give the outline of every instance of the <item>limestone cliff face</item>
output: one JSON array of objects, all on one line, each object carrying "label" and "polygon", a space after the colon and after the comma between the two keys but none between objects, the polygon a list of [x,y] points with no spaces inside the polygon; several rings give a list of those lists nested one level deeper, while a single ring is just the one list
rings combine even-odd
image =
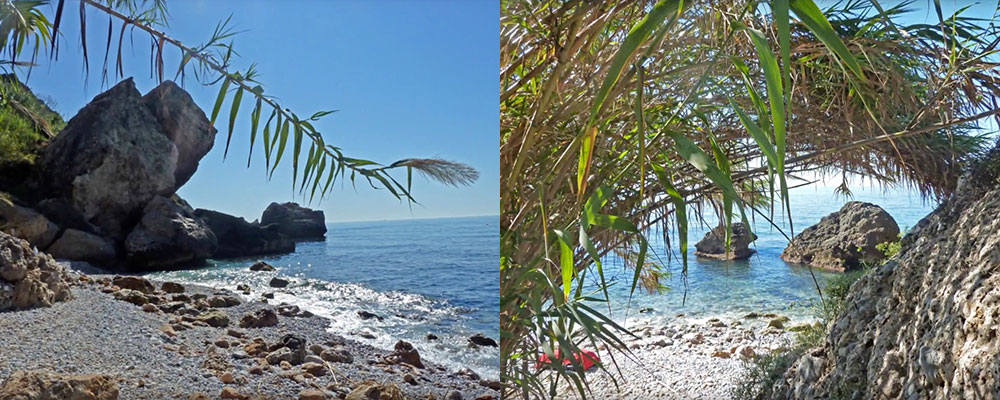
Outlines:
[{"label": "limestone cliff face", "polygon": [[995,149],[961,186],[959,192],[918,223],[903,239],[901,254],[855,284],[850,293],[846,310],[833,322],[824,346],[801,357],[777,384],[776,398],[882,399],[1000,399],[1000,188],[998,184],[1000,165],[1000,149]]}]

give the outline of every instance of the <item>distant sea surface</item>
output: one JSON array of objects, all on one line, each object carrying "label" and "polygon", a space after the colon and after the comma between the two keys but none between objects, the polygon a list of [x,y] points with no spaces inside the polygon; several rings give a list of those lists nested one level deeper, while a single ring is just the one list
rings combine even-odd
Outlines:
[{"label": "distant sea surface", "polygon": [[[480,333],[499,341],[499,216],[458,218],[340,223],[329,223],[325,241],[299,242],[294,253],[285,255],[221,261],[210,260],[207,267],[195,270],[174,271],[152,274],[150,278],[193,283],[235,290],[237,284],[249,284],[254,300],[267,291],[276,293],[272,303],[286,302],[298,305],[318,315],[331,319],[330,331],[388,350],[400,339],[410,342],[418,349],[422,357],[454,368],[471,368],[484,377],[498,378],[499,350],[495,348],[469,348],[466,340],[473,334]],[[261,259],[277,267],[277,276],[294,279],[287,289],[268,288],[268,282],[276,273],[252,272],[247,268],[255,259]],[[383,320],[363,320],[356,314],[361,309],[383,316]],[[358,336],[360,332],[372,333],[376,338],[368,339]],[[435,334],[440,339],[428,341],[427,334]]]},{"label": "distant sea surface", "polygon": [[[611,259],[605,261],[619,267],[604,268],[613,283],[609,293],[612,304],[612,317],[621,322],[640,320],[673,319],[680,313],[689,318],[738,317],[752,311],[781,313],[796,318],[812,318],[812,307],[819,299],[813,277],[806,266],[787,263],[778,258],[789,240],[759,216],[751,222],[758,238],[753,246],[758,252],[748,260],[722,261],[699,258],[694,255],[694,245],[709,230],[717,224],[717,219],[706,210],[705,224],[691,222],[689,237],[689,267],[685,283],[675,235],[667,247],[661,238],[651,238],[651,245],[658,260],[665,263],[670,275],[661,281],[669,288],[662,294],[647,294],[638,288],[630,297],[631,270],[622,269],[620,260]],[[931,201],[924,202],[916,192],[896,189],[885,191],[879,188],[853,188],[853,199],[837,196],[832,187],[800,187],[790,191],[792,217],[795,234],[818,222],[823,217],[841,208],[844,203],[854,200],[875,203],[892,215],[903,232],[913,226],[937,206]],[[774,220],[787,234],[791,235],[785,214],[780,213],[776,206]],[[822,286],[832,274],[813,269],[816,279]]]}]

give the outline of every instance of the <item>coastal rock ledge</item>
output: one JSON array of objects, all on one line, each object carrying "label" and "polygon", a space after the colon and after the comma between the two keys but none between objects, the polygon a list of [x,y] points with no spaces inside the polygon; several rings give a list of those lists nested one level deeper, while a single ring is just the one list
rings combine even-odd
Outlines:
[{"label": "coastal rock ledge", "polygon": [[300,206],[295,202],[281,203],[272,202],[264,211],[260,221],[261,225],[277,224],[279,233],[294,239],[317,238],[323,238],[327,230],[325,223],[325,217],[322,210],[314,210]]},{"label": "coastal rock ledge", "polygon": [[900,230],[894,219],[882,207],[869,203],[852,201],[847,203],[839,210],[824,217],[816,224],[807,228],[793,238],[781,255],[781,259],[791,263],[806,264],[827,270],[841,272],[860,268],[865,263],[878,263],[885,255],[875,247],[883,243],[897,240]]},{"label": "coastal rock ledge", "polygon": [[901,253],[854,284],[849,292],[844,310],[831,324],[823,347],[812,350],[795,362],[774,388],[774,398],[789,399],[840,398],[888,399],[1000,399],[1000,339],[997,334],[1000,311],[1000,217],[1000,149],[994,149],[986,161],[982,162],[952,197],[923,219],[901,240]]}]

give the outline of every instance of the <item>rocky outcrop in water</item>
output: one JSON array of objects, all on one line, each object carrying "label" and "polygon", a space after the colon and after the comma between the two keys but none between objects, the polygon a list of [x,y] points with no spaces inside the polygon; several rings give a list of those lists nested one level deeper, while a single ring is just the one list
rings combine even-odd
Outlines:
[{"label": "rocky outcrop in water", "polygon": [[280,233],[290,238],[323,238],[327,230],[325,223],[325,217],[322,210],[314,210],[299,206],[297,203],[291,202],[280,204],[273,201],[264,211],[260,220],[262,225],[276,224]]},{"label": "rocky outcrop in water", "polygon": [[157,268],[188,264],[199,263],[212,256],[218,246],[218,241],[215,235],[203,221],[196,216],[188,204],[179,198],[169,199],[158,195],[146,205],[143,216],[138,225],[129,234],[125,241],[125,252],[131,268],[138,269]]},{"label": "rocky outcrop in water", "polygon": [[726,252],[725,243],[725,228],[722,226],[715,227],[704,236],[695,246],[697,256],[723,260],[746,259],[757,251],[748,247],[758,237],[751,232],[741,223],[735,223],[731,225],[732,231],[729,252]]},{"label": "rocky outcrop in water", "polygon": [[815,267],[833,271],[842,271],[860,268],[865,263],[874,264],[883,259],[884,254],[875,247],[881,243],[896,241],[900,232],[897,223],[883,208],[870,203],[853,201],[845,204],[841,209],[822,218],[819,223],[809,227],[794,237],[782,253],[780,258],[791,263],[807,264]]},{"label": "rocky outcrop in water", "polygon": [[975,170],[957,192],[921,221],[903,238],[899,255],[855,283],[848,296],[844,312],[832,323],[824,346],[810,352],[799,359],[776,386],[776,398],[973,399],[1000,398],[1000,338],[997,334],[1000,312],[1000,217],[1000,149],[996,149]]},{"label": "rocky outcrop in water", "polygon": [[44,253],[35,253],[28,242],[4,233],[0,232],[0,311],[31,308],[38,306],[50,306],[55,302],[67,300],[71,298],[68,275],[62,267],[58,265],[52,257]]},{"label": "rocky outcrop in water", "polygon": [[252,256],[258,255],[288,253],[295,251],[295,243],[291,240],[278,232],[276,225],[263,226],[250,223],[244,219],[216,211],[197,208],[194,212],[196,216],[206,223],[217,238],[218,246],[212,257],[218,258]]}]

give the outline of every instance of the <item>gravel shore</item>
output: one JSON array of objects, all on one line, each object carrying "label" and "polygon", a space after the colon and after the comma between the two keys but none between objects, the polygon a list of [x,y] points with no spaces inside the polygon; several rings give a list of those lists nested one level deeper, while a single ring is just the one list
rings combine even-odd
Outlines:
[{"label": "gravel shore", "polygon": [[[602,399],[730,399],[733,386],[743,367],[743,359],[790,345],[794,339],[794,333],[767,326],[768,319],[757,318],[722,320],[716,318],[695,320],[684,318],[668,322],[645,321],[629,327],[638,337],[625,340],[632,353],[598,351],[599,356],[617,380],[617,388],[611,376],[594,368],[586,373],[592,391],[587,398]],[[563,399],[578,398],[569,391],[564,391]],[[617,371],[612,360],[617,363]]]},{"label": "gravel shore", "polygon": [[[319,390],[328,398],[343,398],[361,382],[370,381],[395,385],[409,398],[455,398],[455,392],[465,399],[493,399],[500,394],[473,374],[451,371],[424,360],[425,369],[418,369],[403,363],[387,362],[388,352],[326,332],[331,321],[315,316],[279,316],[277,325],[258,328],[239,328],[239,321],[242,316],[264,309],[275,309],[275,305],[253,300],[216,310],[227,314],[230,321],[227,327],[214,327],[201,323],[188,324],[188,329],[174,331],[163,328],[179,323],[176,315],[118,300],[108,293],[111,289],[96,282],[109,276],[89,275],[89,283],[73,286],[73,300],[55,303],[52,307],[0,313],[0,382],[20,370],[41,370],[69,374],[100,374],[115,377],[120,389],[120,399],[188,399],[199,393],[208,398],[218,398],[226,387],[245,397],[271,399],[299,398],[300,392],[307,389]],[[325,363],[328,369],[315,375],[306,373],[297,366],[268,365],[262,358],[248,355],[245,349],[256,337],[271,345],[290,333],[305,338],[307,347],[317,344],[345,351],[353,357],[352,363]],[[184,285],[185,295],[234,296],[232,292],[194,285]]]}]

